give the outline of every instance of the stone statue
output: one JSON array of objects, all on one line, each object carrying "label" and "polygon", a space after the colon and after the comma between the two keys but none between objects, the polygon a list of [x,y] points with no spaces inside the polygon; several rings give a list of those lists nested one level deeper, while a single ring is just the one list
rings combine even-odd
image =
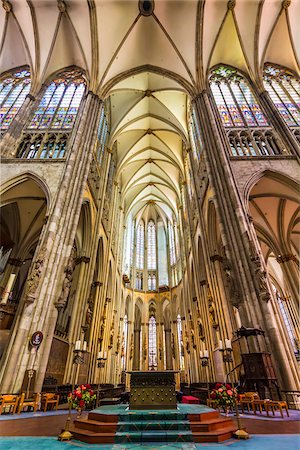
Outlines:
[{"label": "stone statue", "polygon": [[30,276],[27,282],[27,287],[26,292],[25,301],[31,303],[35,300],[36,296],[36,292],[38,288],[41,278],[44,262],[46,252],[46,248],[44,247],[40,251],[36,260],[33,265],[30,275]]}]

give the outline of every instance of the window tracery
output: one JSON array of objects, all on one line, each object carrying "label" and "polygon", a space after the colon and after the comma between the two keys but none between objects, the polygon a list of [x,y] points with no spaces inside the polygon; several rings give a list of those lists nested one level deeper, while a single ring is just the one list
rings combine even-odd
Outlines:
[{"label": "window tracery", "polygon": [[264,85],[270,96],[275,106],[287,124],[287,125],[292,127],[300,125],[300,81],[290,72],[287,69],[270,64],[266,64],[264,68],[264,76],[263,74]]},{"label": "window tracery", "polygon": [[74,70],[59,74],[48,86],[33,116],[30,121],[18,147],[17,157],[30,159],[37,158],[43,159],[48,158],[64,158],[66,154],[67,141],[74,124],[84,92],[86,87],[86,83],[80,71]]},{"label": "window tracery", "polygon": [[286,152],[277,134],[272,130],[257,101],[245,77],[235,69],[226,66],[220,66],[212,72],[209,78],[210,87],[223,125],[227,131],[232,156],[244,157],[265,156],[279,155]]},{"label": "window tracery", "polygon": [[0,82],[0,131],[4,131],[7,130],[12,121],[18,112],[30,90],[31,81],[30,78],[30,72],[26,69],[22,69],[24,70],[19,70],[11,74],[5,76]]}]

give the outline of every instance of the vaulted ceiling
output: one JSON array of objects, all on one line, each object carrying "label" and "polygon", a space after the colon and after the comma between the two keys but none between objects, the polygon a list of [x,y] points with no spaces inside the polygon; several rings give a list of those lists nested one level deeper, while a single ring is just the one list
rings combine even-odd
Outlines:
[{"label": "vaulted ceiling", "polygon": [[299,74],[300,48],[300,0],[235,0],[178,1],[168,0],[155,0],[153,13],[147,16],[141,14],[138,0],[26,0],[2,0],[3,7],[0,11],[0,73],[28,64],[32,74],[32,94],[36,93],[52,74],[68,66],[76,65],[85,70],[90,90],[98,93],[103,98],[110,96],[111,114],[111,134],[110,147],[117,141],[117,174],[127,212],[139,215],[145,207],[169,217],[176,212],[179,201],[180,181],[184,179],[182,147],[188,145],[187,117],[189,98],[205,88],[208,70],[215,65],[220,63],[232,65],[243,71],[259,86],[263,64],[267,61],[286,66]]}]

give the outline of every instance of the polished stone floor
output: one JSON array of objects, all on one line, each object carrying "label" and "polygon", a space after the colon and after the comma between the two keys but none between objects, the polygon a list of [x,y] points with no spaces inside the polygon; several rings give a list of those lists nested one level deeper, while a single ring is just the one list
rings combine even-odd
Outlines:
[{"label": "polished stone floor", "polygon": [[90,445],[75,440],[68,442],[59,442],[55,437],[2,437],[0,445],[1,450],[77,450],[83,449],[100,450],[123,450],[127,449],[136,450],[143,448],[149,450],[153,450],[157,449],[162,450],[199,450],[203,449],[212,450],[278,450],[296,450],[300,449],[300,436],[295,434],[283,435],[272,435],[255,435],[246,441],[239,441],[232,439],[221,444],[198,444],[190,443],[180,444],[176,443],[172,444],[126,444],[104,445]]}]

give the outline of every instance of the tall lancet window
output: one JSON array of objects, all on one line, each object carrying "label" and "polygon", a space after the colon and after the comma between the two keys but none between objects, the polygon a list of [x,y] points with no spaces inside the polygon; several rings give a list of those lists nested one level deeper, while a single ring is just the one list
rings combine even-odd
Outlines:
[{"label": "tall lancet window", "polygon": [[[277,300],[277,302],[281,315],[283,321],[285,325],[287,333],[291,342],[292,346],[293,349],[297,357],[298,356],[299,356],[298,352],[297,343],[298,341],[291,317],[290,312],[288,306],[288,299],[282,296],[278,289],[277,288],[274,284],[272,284],[272,288]],[[296,331],[298,328],[296,324],[296,326]]]},{"label": "tall lancet window", "polygon": [[153,220],[149,220],[147,229],[148,237],[148,252],[147,265],[148,270],[156,270],[156,233],[155,224]]},{"label": "tall lancet window", "polygon": [[122,354],[121,358],[122,368],[124,371],[126,368],[126,356],[127,352],[128,334],[128,316],[125,314],[123,321],[123,330],[122,349]]},{"label": "tall lancet window", "polygon": [[220,66],[211,73],[209,80],[211,89],[221,117],[222,122],[225,127],[256,127],[268,125],[267,121],[262,112],[246,80],[237,70],[224,66]]},{"label": "tall lancet window", "polygon": [[4,75],[0,79],[0,131],[5,131],[7,129],[18,112],[30,90],[30,86],[31,82],[30,77],[30,72],[27,70],[20,70],[13,73]]},{"label": "tall lancet window", "polygon": [[184,360],[183,343],[183,339],[182,326],[181,317],[179,314],[177,317],[177,324],[178,342],[179,357],[180,365],[180,370],[184,370]]},{"label": "tall lancet window", "polygon": [[169,221],[168,223],[169,229],[169,239],[170,257],[170,263],[172,267],[176,262],[176,254],[175,245],[174,230],[172,225]]},{"label": "tall lancet window", "polygon": [[136,243],[136,268],[139,269],[143,269],[144,267],[144,223],[145,222],[141,221],[138,226],[137,230]]},{"label": "tall lancet window", "polygon": [[286,69],[276,66],[267,63],[264,68],[264,85],[270,96],[275,106],[285,121],[289,126],[300,126],[300,81],[290,72]]},{"label": "tall lancet window", "polygon": [[38,107],[29,125],[28,129],[46,129],[50,128],[55,130],[64,129],[68,130],[73,127],[85,89],[85,81],[78,70],[73,70],[73,71],[62,73],[55,78],[48,86]]},{"label": "tall lancet window", "polygon": [[156,320],[154,316],[151,316],[149,320],[149,346],[148,344],[149,350],[149,370],[156,370],[157,368],[157,357],[156,336]]}]

